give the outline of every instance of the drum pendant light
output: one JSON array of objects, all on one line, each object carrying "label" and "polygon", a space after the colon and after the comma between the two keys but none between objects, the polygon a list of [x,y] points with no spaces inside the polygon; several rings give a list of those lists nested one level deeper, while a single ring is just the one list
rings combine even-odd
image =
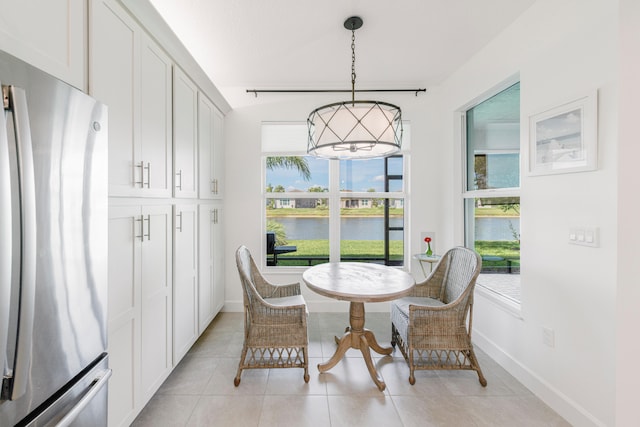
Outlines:
[{"label": "drum pendant light", "polygon": [[352,32],[352,70],[351,75],[352,91],[352,97],[351,101],[338,102],[322,106],[312,111],[307,120],[309,136],[308,141],[307,153],[317,157],[333,159],[356,159],[386,157],[394,154],[401,150],[402,133],[401,108],[387,102],[355,100],[355,30],[361,27],[363,23],[362,19],[358,17],[350,17],[344,23],[344,27]]}]

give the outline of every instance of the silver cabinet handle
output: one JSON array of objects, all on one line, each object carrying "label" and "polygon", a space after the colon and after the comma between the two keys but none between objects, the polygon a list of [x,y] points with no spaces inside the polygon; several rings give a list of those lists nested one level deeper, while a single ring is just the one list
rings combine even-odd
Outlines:
[{"label": "silver cabinet handle", "polygon": [[[140,238],[141,242],[144,242],[144,238],[147,237],[147,240],[150,240],[150,215],[147,215],[147,218],[144,218],[144,215],[140,215],[140,218],[135,220],[136,222],[140,222],[140,235],[135,236],[135,238]],[[144,222],[147,221],[147,234],[144,233]]]},{"label": "silver cabinet handle", "polygon": [[[6,366],[7,343],[9,327],[9,318],[11,287],[12,243],[11,187],[10,174],[9,146],[4,108],[0,109],[0,206],[4,207],[0,211],[0,255],[0,366]],[[5,91],[6,87],[2,87],[2,93],[4,99],[8,100],[8,93],[5,97]]]},{"label": "silver cabinet handle", "polygon": [[16,140],[20,194],[22,228],[21,233],[21,281],[18,336],[11,389],[8,393],[8,397],[14,401],[25,393],[28,380],[31,361],[32,343],[35,303],[36,271],[37,241],[35,198],[35,184],[32,145],[28,109],[25,90],[10,85],[7,91],[9,103],[9,109],[13,111],[13,118]]},{"label": "silver cabinet handle", "polygon": [[135,181],[135,177],[134,180],[134,184],[137,185],[139,184],[142,189],[144,186],[144,175],[143,171],[144,167],[144,162],[141,161],[139,164],[135,164],[134,167],[135,168],[139,168],[140,170],[140,181]]},{"label": "silver cabinet handle", "polygon": [[[145,186],[150,189],[150,164],[148,161],[146,166],[145,166],[143,161],[141,161],[140,164],[135,165],[136,168],[140,168],[140,181],[135,181],[134,183],[136,184],[140,184],[140,188],[144,188]],[[144,177],[144,173],[145,169],[147,172],[147,180],[145,183]]]},{"label": "silver cabinet handle", "polygon": [[176,176],[179,176],[180,180],[178,185],[176,185],[176,189],[177,187],[181,192],[182,188],[182,170],[179,170],[176,174]]},{"label": "silver cabinet handle", "polygon": [[91,383],[88,391],[78,402],[54,427],[68,427],[89,404],[91,401],[97,394],[107,383],[112,374],[112,370],[108,368],[101,377],[98,377]]},{"label": "silver cabinet handle", "polygon": [[[149,188],[150,188],[150,162],[147,162],[147,166],[145,166],[144,165],[143,170],[146,169],[147,173],[147,178],[146,187]],[[145,185],[144,180],[144,174],[143,177],[143,186]]]},{"label": "silver cabinet handle", "polygon": [[215,194],[215,179],[214,179],[210,181],[210,188],[211,188],[210,192],[213,194]]},{"label": "silver cabinet handle", "polygon": [[[182,222],[183,217],[183,213],[181,210],[177,215],[176,213],[176,218],[179,217],[179,226],[176,226],[176,229],[180,232],[182,233],[183,229],[183,220]],[[177,219],[176,222],[178,222]]]},{"label": "silver cabinet handle", "polygon": [[135,238],[140,238],[141,242],[145,241],[144,240],[144,216],[142,215],[141,214],[139,219],[135,219],[135,222],[139,222],[140,224],[140,234],[135,236]]},{"label": "silver cabinet handle", "polygon": [[[147,223],[147,234],[143,234],[143,237],[147,237],[147,241],[149,241],[151,240],[150,236],[151,224],[151,218],[150,214],[148,214],[146,219]],[[144,223],[144,218],[143,220],[143,225]]]}]

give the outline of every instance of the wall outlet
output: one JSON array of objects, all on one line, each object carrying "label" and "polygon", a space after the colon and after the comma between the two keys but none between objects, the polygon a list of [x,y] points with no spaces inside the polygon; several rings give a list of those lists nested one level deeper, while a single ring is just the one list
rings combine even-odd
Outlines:
[{"label": "wall outlet", "polygon": [[555,337],[554,330],[549,328],[543,327],[543,343],[549,347],[554,348],[555,346]]}]

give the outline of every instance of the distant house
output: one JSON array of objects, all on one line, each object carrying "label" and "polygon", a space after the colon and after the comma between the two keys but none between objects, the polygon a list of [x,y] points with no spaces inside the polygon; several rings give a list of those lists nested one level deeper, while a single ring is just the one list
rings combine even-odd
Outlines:
[{"label": "distant house", "polygon": [[[308,208],[312,209],[316,207],[321,204],[321,200],[314,198],[285,198],[281,199],[274,199],[274,209],[289,208]],[[302,190],[291,190],[290,193],[302,193]]]},{"label": "distant house", "polygon": [[351,199],[343,198],[341,201],[341,208],[350,209],[368,208],[373,207],[372,199],[363,199],[359,198],[355,199]]},{"label": "distant house", "polygon": [[[373,199],[367,199],[360,198],[356,199],[341,199],[341,208],[350,209],[356,209],[369,208],[379,206],[382,204],[382,199],[378,199],[378,204],[376,205]],[[389,207],[392,208],[402,209],[404,206],[404,199],[389,199]]]},{"label": "distant house", "polygon": [[391,199],[390,202],[390,207],[392,208],[403,209],[404,207],[404,199]]},{"label": "distant house", "polygon": [[287,199],[275,199],[275,204],[274,208],[276,209],[285,208],[295,208],[296,206],[296,199],[291,200],[293,199],[285,198]]},{"label": "distant house", "polygon": [[294,199],[295,207],[298,208],[310,208],[312,209],[317,207],[318,205],[318,199],[302,198],[298,199]]}]

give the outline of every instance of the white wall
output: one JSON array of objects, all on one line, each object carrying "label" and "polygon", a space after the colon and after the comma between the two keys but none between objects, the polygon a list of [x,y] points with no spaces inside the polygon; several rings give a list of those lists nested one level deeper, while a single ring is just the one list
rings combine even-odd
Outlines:
[{"label": "white wall", "polygon": [[[283,95],[261,94],[256,105],[248,106],[235,109],[227,115],[225,120],[226,160],[225,215],[226,243],[226,311],[242,310],[242,295],[233,253],[240,244],[246,245],[258,261],[263,254],[261,176],[262,172],[261,155],[261,122],[266,121],[294,121],[305,122],[308,115],[315,107],[344,99],[344,94]],[[429,135],[435,123],[430,107],[433,96],[429,93],[416,96],[412,93],[388,94],[377,99],[398,104],[402,108],[404,120],[409,121],[411,126],[411,158],[420,159],[409,164],[411,180],[408,184],[408,191],[413,199],[409,214],[410,229],[415,231],[409,236],[412,253],[423,251],[419,237],[420,231],[437,231],[436,246],[445,248],[452,245],[452,233],[441,232],[441,218],[446,212],[439,203],[442,197],[440,183],[450,169],[443,161],[440,140]],[[303,285],[303,293],[312,311],[348,311],[347,303],[335,301],[312,293]],[[295,271],[286,273],[274,272],[265,274],[269,279],[277,283],[301,281],[302,270]],[[367,311],[388,311],[388,303],[368,304]],[[412,270],[418,276],[422,275],[419,265],[412,263]],[[306,141],[301,141],[302,148],[306,150]]]},{"label": "white wall", "polygon": [[640,216],[640,201],[636,195],[638,191],[638,159],[640,159],[640,147],[638,135],[638,102],[640,96],[640,4],[637,0],[620,0],[620,79],[619,86],[620,100],[618,170],[618,278],[616,346],[616,369],[617,377],[616,400],[616,426],[638,426],[638,384],[640,384],[640,372],[637,368],[640,343],[638,337],[640,289],[637,282],[640,275],[640,263],[637,258],[640,239],[640,228],[637,223]]},{"label": "white wall", "polygon": [[[614,356],[616,323],[615,316],[618,243],[617,227],[618,85],[618,1],[606,0],[538,0],[526,13],[443,84],[419,96],[391,95],[386,99],[401,106],[406,119],[410,120],[412,134],[409,188],[411,200],[408,215],[411,254],[423,250],[419,236],[422,231],[435,231],[438,251],[463,243],[459,127],[454,118],[457,110],[518,73],[521,81],[522,151],[527,151],[528,116],[599,89],[599,164],[598,171],[535,177],[523,175],[521,192],[522,318],[516,318],[479,294],[475,302],[474,341],[573,425],[614,425],[616,408]],[[252,252],[262,255],[260,121],[301,121],[317,106],[336,100],[336,96],[260,95],[260,104],[236,109],[227,116],[226,127],[227,152],[226,235],[228,257],[226,262],[227,302],[224,310],[240,310],[242,298],[233,253],[239,244],[246,244]],[[600,228],[600,248],[590,248],[567,244],[569,227],[580,225]],[[312,311],[347,310],[345,306],[314,294],[302,288]],[[300,281],[300,273],[288,274],[268,274],[275,282]],[[555,331],[555,348],[543,344],[542,327]],[[422,276],[417,265],[410,266],[415,276]]]},{"label": "white wall", "polygon": [[[558,175],[529,177],[524,161],[521,185],[521,243],[522,319],[516,318],[481,295],[476,298],[474,323],[475,341],[571,423],[575,425],[614,425],[615,374],[612,366],[615,337],[616,260],[617,252],[617,121],[618,117],[617,70],[617,3],[610,0],[538,0],[526,13],[442,85],[438,102],[443,115],[453,116],[454,111],[519,72],[521,84],[521,153],[528,151],[528,116],[575,99],[595,89],[599,91],[599,166],[597,171]],[[600,229],[600,248],[590,248],[568,244],[568,233],[571,226],[592,226]],[[459,133],[454,126],[448,126],[442,145],[449,148],[449,161],[458,166],[460,156]],[[462,242],[461,206],[458,197],[454,197],[449,207],[454,214],[455,242]],[[461,171],[458,167],[447,182],[447,194],[459,195]],[[543,328],[551,328],[555,334],[555,348],[543,344]]]}]

